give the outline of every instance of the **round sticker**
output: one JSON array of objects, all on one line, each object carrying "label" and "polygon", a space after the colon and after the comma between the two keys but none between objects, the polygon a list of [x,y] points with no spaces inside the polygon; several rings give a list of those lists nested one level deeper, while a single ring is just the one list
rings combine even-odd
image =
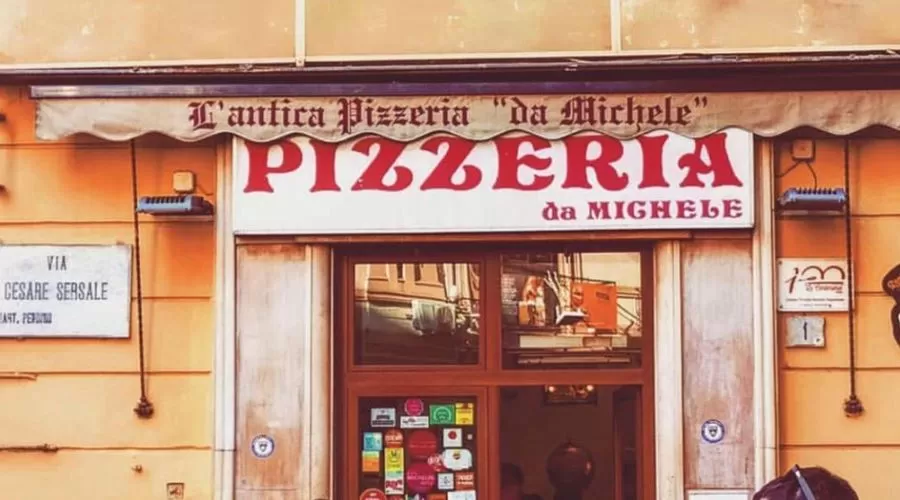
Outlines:
[{"label": "round sticker", "polygon": [[704,422],[701,427],[701,437],[708,443],[718,443],[724,438],[725,432],[724,424],[718,420],[712,419]]},{"label": "round sticker", "polygon": [[425,406],[424,402],[420,399],[407,399],[404,404],[404,409],[405,413],[409,416],[421,416],[425,410]]},{"label": "round sticker", "polygon": [[251,451],[256,458],[268,458],[274,453],[275,443],[273,439],[266,435],[257,435],[251,442]]},{"label": "round sticker", "polygon": [[386,431],[383,438],[384,442],[384,446],[390,448],[402,447],[403,443],[403,434],[401,430],[395,429],[391,429]]},{"label": "round sticker", "polygon": [[431,430],[416,430],[407,435],[407,444],[406,448],[410,458],[421,459],[426,459],[431,455],[437,452],[438,448],[438,441],[436,436]]},{"label": "round sticker", "polygon": [[443,457],[439,454],[435,453],[428,457],[427,464],[436,472],[442,472],[446,470],[443,465]]},{"label": "round sticker", "polygon": [[360,496],[360,500],[388,500],[384,492],[375,488],[371,488],[364,491]]},{"label": "round sticker", "polygon": [[406,477],[407,488],[413,493],[427,493],[432,490],[436,483],[436,475],[432,468],[427,464],[423,462],[418,462],[410,465],[407,470]]}]

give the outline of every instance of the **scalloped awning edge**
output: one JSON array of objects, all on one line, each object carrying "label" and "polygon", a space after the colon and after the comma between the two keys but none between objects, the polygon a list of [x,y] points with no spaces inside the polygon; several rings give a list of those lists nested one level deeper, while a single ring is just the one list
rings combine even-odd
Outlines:
[{"label": "scalloped awning edge", "polygon": [[159,134],[190,143],[227,133],[253,142],[267,142],[293,135],[303,135],[326,142],[340,142],[368,133],[407,143],[438,132],[478,141],[516,131],[529,133],[551,140],[586,131],[599,132],[625,140],[661,128],[687,137],[701,137],[729,127],[736,127],[769,138],[803,126],[836,135],[847,135],[875,125],[900,130],[900,91],[818,91],[814,92],[741,92],[737,93],[508,95],[487,96],[339,97],[162,98],[52,99],[37,101],[36,136],[41,140],[54,141],[81,133],[111,141],[125,141],[147,134]]}]

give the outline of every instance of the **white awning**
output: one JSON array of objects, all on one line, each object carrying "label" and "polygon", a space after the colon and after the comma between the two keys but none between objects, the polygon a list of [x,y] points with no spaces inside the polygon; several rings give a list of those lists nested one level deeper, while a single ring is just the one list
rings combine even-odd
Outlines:
[{"label": "white awning", "polygon": [[769,138],[799,127],[810,127],[836,135],[845,135],[876,125],[900,129],[900,90],[882,91],[746,92],[733,93],[504,95],[396,97],[358,96],[335,97],[117,98],[43,98],[38,100],[36,134],[42,140],[58,140],[74,134],[84,133],[112,141],[121,141],[154,132],[185,141],[196,141],[220,134],[232,134],[258,143],[298,134],[331,143],[366,134],[374,134],[399,141],[411,141],[440,131],[473,140],[484,140],[512,131],[523,131],[552,140],[585,131],[599,132],[625,139],[659,128],[690,137],[700,137],[728,127],[738,127]]}]

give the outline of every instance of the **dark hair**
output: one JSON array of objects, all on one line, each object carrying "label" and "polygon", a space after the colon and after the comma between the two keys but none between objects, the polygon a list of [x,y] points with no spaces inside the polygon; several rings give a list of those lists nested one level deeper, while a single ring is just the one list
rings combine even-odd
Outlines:
[{"label": "dark hair", "polygon": [[[824,468],[816,466],[798,469],[807,483],[816,500],[859,500],[858,495],[846,480],[830,472]],[[769,482],[753,496],[753,500],[807,500],[803,493],[798,479],[792,469],[783,475]]]},{"label": "dark hair", "polygon": [[518,485],[520,486],[524,484],[524,475],[522,469],[517,465],[510,463],[503,463],[501,469],[501,482],[503,486]]}]

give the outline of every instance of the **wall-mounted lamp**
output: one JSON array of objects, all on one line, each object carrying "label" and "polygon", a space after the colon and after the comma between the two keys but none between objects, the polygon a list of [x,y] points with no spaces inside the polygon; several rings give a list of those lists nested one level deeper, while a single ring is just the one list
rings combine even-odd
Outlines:
[{"label": "wall-mounted lamp", "polygon": [[138,204],[137,212],[154,215],[211,215],[213,212],[213,206],[199,195],[174,195],[172,196],[155,196],[141,197]]},{"label": "wall-mounted lamp", "polygon": [[831,212],[838,212],[843,211],[847,204],[848,195],[844,188],[797,188],[793,187],[788,189],[779,197],[778,202],[779,209],[783,211]]},{"label": "wall-mounted lamp", "polygon": [[138,201],[137,212],[154,215],[210,215],[214,212],[213,205],[199,195],[193,194],[197,186],[195,173],[188,171],[176,171],[173,175],[173,191],[179,194],[174,195],[152,196],[141,197]]}]

